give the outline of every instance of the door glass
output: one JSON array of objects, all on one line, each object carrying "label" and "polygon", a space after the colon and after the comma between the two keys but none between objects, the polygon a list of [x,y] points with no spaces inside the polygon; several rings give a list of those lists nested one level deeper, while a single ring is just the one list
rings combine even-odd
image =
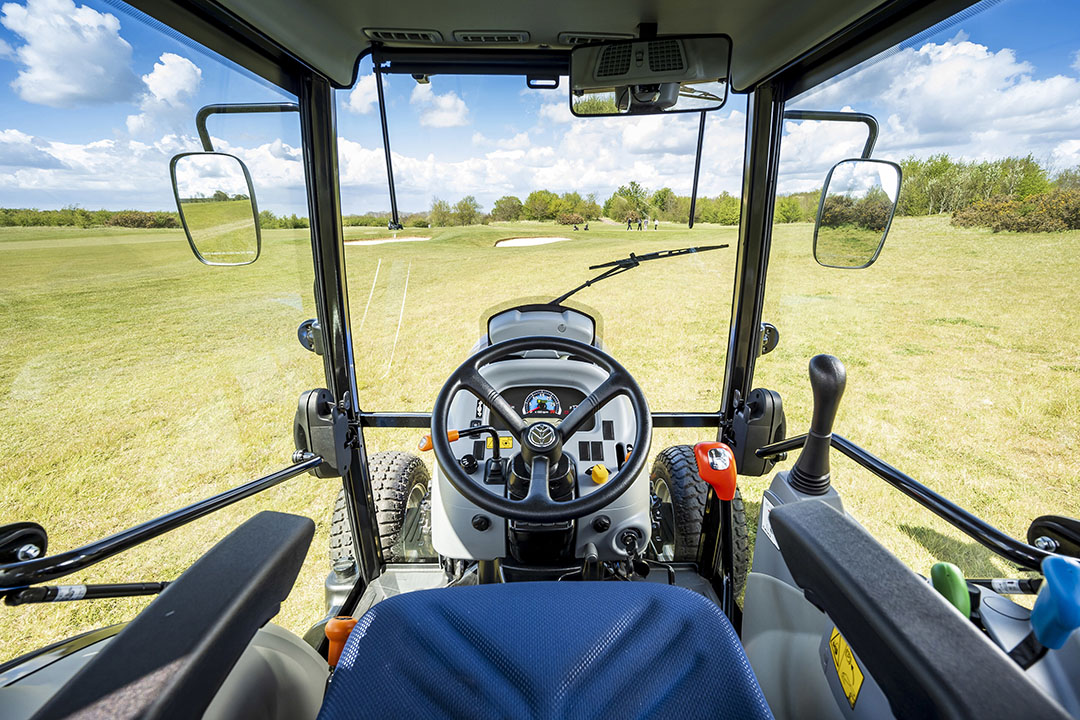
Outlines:
[{"label": "door glass", "polygon": [[[0,356],[0,518],[40,522],[48,531],[51,551],[69,550],[288,464],[292,448],[292,418],[300,392],[324,385],[322,360],[296,342],[296,326],[315,315],[298,115],[214,116],[208,123],[214,146],[248,165],[261,211],[262,253],[258,262],[242,267],[208,267],[194,258],[180,224],[168,175],[171,156],[201,150],[194,113],[208,103],[292,101],[296,99],[118,2],[21,0],[0,6]],[[322,481],[302,477],[116,557],[62,582],[172,581],[202,553],[243,520],[263,508],[286,509],[317,518],[329,518],[335,490]],[[150,598],[19,606],[0,613],[0,660],[87,629],[130,619]],[[276,621],[302,633],[321,612],[326,539],[324,530],[312,546],[312,559]]]}]

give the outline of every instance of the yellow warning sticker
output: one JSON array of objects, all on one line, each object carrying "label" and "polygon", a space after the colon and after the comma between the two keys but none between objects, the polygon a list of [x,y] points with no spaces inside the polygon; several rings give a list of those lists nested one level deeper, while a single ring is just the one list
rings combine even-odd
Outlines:
[{"label": "yellow warning sticker", "polygon": [[834,626],[829,643],[830,649],[841,687],[847,698],[852,709],[854,709],[860,690],[864,680],[864,676],[857,663],[850,646]]},{"label": "yellow warning sticker", "polygon": [[[513,449],[513,437],[509,436],[499,436],[499,445],[500,449]],[[493,437],[488,436],[486,440],[486,449],[493,449]]]}]

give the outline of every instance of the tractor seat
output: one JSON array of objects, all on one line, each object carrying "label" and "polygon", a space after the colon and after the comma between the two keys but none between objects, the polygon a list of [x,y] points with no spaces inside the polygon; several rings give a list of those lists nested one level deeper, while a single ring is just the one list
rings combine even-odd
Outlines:
[{"label": "tractor seat", "polygon": [[456,717],[478,720],[489,718],[592,718],[761,719],[773,718],[741,645],[728,619],[713,602],[687,589],[651,582],[524,582],[415,591],[388,598],[370,609],[358,622],[346,644],[327,693],[318,719]]}]

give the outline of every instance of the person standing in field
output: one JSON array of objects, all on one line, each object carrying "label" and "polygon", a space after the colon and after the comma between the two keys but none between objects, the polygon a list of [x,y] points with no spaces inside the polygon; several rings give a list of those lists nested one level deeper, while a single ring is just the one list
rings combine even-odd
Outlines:
[{"label": "person standing in field", "polygon": [[654,231],[658,231],[658,223],[659,225],[658,219],[654,219]]},{"label": "person standing in field", "polygon": [[627,219],[627,231],[633,230],[632,229],[632,217],[628,216]]}]

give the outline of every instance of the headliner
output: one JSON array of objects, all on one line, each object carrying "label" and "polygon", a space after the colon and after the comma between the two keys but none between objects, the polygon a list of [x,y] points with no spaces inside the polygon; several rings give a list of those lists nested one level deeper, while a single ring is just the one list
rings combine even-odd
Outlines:
[{"label": "headliner", "polygon": [[[434,30],[442,35],[440,45],[385,42],[388,47],[443,47],[463,50],[569,48],[558,39],[561,33],[587,34],[600,33],[637,36],[639,23],[656,22],[659,35],[721,33],[729,35],[733,44],[731,70],[732,87],[740,92],[767,78],[889,0],[681,0],[673,3],[660,0],[549,0],[517,4],[493,0],[414,0],[341,2],[337,0],[221,0],[217,2],[340,87],[353,85],[357,57],[372,44],[364,30],[375,28],[401,30]],[[494,45],[467,44],[454,41],[454,31],[524,31],[530,35],[527,43]]]}]

